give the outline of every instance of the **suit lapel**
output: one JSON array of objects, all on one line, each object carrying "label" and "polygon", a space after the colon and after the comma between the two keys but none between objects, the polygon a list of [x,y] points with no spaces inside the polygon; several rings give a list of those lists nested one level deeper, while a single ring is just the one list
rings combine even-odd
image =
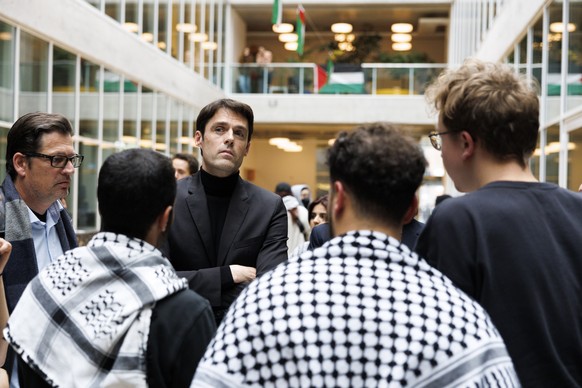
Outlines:
[{"label": "suit lapel", "polygon": [[217,261],[219,265],[224,265],[226,261],[227,255],[231,248],[237,234],[241,229],[250,205],[248,199],[248,194],[245,187],[245,183],[240,177],[231,198],[220,241]]},{"label": "suit lapel", "polygon": [[209,263],[213,263],[216,256],[212,236],[210,219],[206,195],[201,180],[201,174],[199,173],[193,176],[188,190],[190,195],[187,197],[186,201],[192,218],[204,245]]}]

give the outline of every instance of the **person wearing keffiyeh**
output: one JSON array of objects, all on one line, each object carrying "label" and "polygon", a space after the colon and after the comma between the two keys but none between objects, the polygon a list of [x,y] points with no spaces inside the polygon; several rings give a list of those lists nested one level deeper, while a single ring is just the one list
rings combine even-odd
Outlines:
[{"label": "person wearing keffiyeh", "polygon": [[191,387],[508,387],[520,386],[512,362],[501,337],[484,309],[453,285],[451,281],[399,241],[403,222],[417,206],[415,193],[423,178],[426,162],[421,149],[414,141],[386,123],[374,123],[341,133],[328,152],[331,186],[328,207],[333,238],[322,246],[283,263],[248,286],[230,308],[198,367]]},{"label": "person wearing keffiyeh", "polygon": [[20,358],[20,387],[105,387],[109,386],[154,387],[188,387],[199,360],[215,331],[214,317],[208,301],[189,289],[185,279],[178,277],[170,263],[156,247],[163,238],[170,222],[176,190],[174,172],[170,159],[152,150],[130,149],[110,156],[104,163],[99,173],[97,194],[103,230],[94,236],[86,246],[70,250],[41,271],[29,284],[9,320],[3,334]]}]

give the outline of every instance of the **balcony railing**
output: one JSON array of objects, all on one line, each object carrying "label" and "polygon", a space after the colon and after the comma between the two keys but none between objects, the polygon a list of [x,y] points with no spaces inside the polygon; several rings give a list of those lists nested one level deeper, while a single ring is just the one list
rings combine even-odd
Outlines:
[{"label": "balcony railing", "polygon": [[345,66],[337,65],[330,71],[314,63],[272,63],[266,66],[255,64],[232,64],[231,72],[232,76],[230,93],[271,94],[360,94],[383,95],[423,95],[426,86],[446,68],[446,64],[405,64],[369,63],[358,66],[349,65]]}]

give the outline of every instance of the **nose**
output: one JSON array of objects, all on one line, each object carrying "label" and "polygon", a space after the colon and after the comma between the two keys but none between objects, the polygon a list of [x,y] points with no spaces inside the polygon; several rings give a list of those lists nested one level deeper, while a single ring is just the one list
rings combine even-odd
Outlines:
[{"label": "nose", "polygon": [[63,173],[64,173],[68,175],[72,175],[74,173],[75,169],[71,160],[68,160],[64,168],[63,169]]},{"label": "nose", "polygon": [[229,130],[225,132],[225,141],[226,143],[230,143],[234,142],[234,133],[232,128],[229,129]]}]

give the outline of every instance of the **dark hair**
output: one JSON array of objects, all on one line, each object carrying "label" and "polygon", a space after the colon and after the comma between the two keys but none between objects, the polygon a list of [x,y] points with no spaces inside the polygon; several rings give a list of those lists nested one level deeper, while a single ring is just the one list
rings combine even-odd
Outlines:
[{"label": "dark hair", "polygon": [[314,208],[316,205],[320,204],[325,207],[326,211],[328,207],[328,196],[327,194],[318,198],[312,202],[308,205],[308,217],[310,221],[312,218],[311,216]]},{"label": "dark hair", "polygon": [[534,80],[527,80],[526,76],[517,73],[508,65],[484,62],[476,59],[468,59],[461,67],[444,71],[426,90],[426,96],[439,113],[443,124],[448,131],[456,132],[467,131],[475,141],[480,141],[484,149],[501,160],[516,159],[522,167],[526,166],[528,160],[534,152],[537,143],[539,126],[539,103]]},{"label": "dark hair", "polygon": [[16,171],[13,164],[13,156],[18,152],[25,154],[38,152],[41,146],[41,142],[43,135],[56,132],[66,135],[73,136],[73,129],[69,121],[65,116],[58,114],[39,112],[33,112],[21,116],[12,126],[7,135],[6,160],[6,170],[13,180],[16,178]]},{"label": "dark hair", "polygon": [[97,195],[102,222],[102,231],[118,233],[137,238],[144,239],[150,227],[159,215],[169,206],[173,205],[176,193],[176,183],[173,166],[169,158],[155,151],[147,149],[129,149],[109,156],[104,162],[99,173]]},{"label": "dark hair", "polygon": [[400,224],[423,178],[427,163],[420,147],[414,140],[390,124],[382,122],[361,125],[350,132],[341,132],[333,145],[328,151],[328,162],[332,184],[335,180],[342,182],[346,190],[350,194],[356,214],[379,221],[384,224]]},{"label": "dark hair", "polygon": [[219,109],[223,108],[234,112],[242,116],[247,120],[248,126],[248,141],[250,143],[253,131],[254,115],[251,107],[244,103],[231,99],[219,99],[207,105],[200,111],[196,120],[196,131],[198,131],[203,135],[204,135],[206,124],[212,119]]},{"label": "dark hair", "polygon": [[293,195],[292,192],[290,184],[289,184],[285,182],[281,182],[277,184],[274,192],[282,197],[290,195]]},{"label": "dark hair", "polygon": [[183,153],[178,153],[174,155],[172,159],[178,159],[186,161],[188,164],[190,174],[193,174],[198,171],[199,167],[199,163],[197,159],[191,154]]}]

